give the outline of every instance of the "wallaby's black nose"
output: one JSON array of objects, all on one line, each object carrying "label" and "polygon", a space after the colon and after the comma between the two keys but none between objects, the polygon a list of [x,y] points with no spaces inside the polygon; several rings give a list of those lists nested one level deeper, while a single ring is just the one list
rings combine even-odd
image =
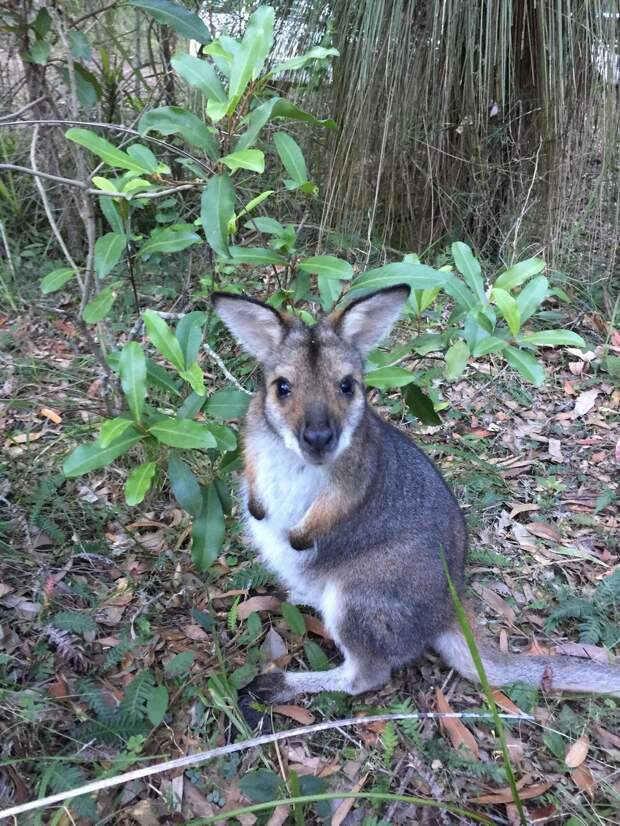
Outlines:
[{"label": "wallaby's black nose", "polygon": [[319,452],[328,447],[332,442],[334,438],[334,432],[332,427],[328,424],[324,425],[306,424],[303,430],[302,437],[305,444],[314,451]]}]

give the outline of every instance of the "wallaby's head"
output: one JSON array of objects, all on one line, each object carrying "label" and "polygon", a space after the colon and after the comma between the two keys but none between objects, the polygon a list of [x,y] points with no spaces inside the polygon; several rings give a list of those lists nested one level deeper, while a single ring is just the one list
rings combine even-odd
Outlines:
[{"label": "wallaby's head", "polygon": [[261,363],[264,381],[263,394],[263,410],[270,427],[282,438],[286,446],[310,463],[319,464],[332,460],[348,447],[353,433],[361,420],[366,405],[363,384],[363,359],[386,335],[398,317],[410,291],[408,285],[396,285],[351,302],[344,310],[333,312],[310,327],[295,317],[284,315],[259,301],[224,293],[216,293],[213,298],[216,311],[240,344]]}]

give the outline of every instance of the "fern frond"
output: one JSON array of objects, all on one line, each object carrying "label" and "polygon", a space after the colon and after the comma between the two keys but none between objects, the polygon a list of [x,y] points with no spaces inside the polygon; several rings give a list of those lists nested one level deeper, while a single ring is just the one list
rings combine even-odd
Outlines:
[{"label": "fern frond", "polygon": [[79,634],[85,634],[89,632],[95,632],[97,628],[96,622],[90,615],[74,611],[61,611],[52,616],[49,621],[49,624],[60,630],[69,631]]},{"label": "fern frond", "polygon": [[140,721],[146,718],[146,708],[155,686],[154,676],[150,670],[144,669],[138,673],[127,687],[118,709],[118,718],[127,717],[129,721]]},{"label": "fern frond", "polygon": [[230,585],[231,589],[247,589],[261,587],[271,584],[275,582],[274,578],[270,571],[261,564],[257,562],[252,562],[236,571],[230,579]]},{"label": "fern frond", "polygon": [[381,735],[381,743],[383,748],[385,764],[387,768],[391,765],[395,750],[398,743],[398,735],[395,727],[392,721],[388,721]]},{"label": "fern frond", "polygon": [[86,670],[88,667],[88,660],[87,660],[77,638],[69,632],[60,630],[49,625],[44,629],[44,633],[50,641],[56,648],[59,655],[64,659],[70,663],[78,670]]}]

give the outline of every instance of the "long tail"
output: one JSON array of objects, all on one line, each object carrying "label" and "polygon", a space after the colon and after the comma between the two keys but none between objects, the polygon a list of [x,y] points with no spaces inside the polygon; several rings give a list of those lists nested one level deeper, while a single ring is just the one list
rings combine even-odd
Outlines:
[{"label": "long tail", "polygon": [[[476,644],[490,684],[494,686],[503,686],[518,682],[537,688],[544,687],[548,690],[611,695],[620,697],[620,666],[602,664],[566,656],[534,656],[503,653],[485,641],[476,639]],[[437,636],[431,645],[446,663],[472,682],[480,681],[465,638],[459,629],[453,628]]]}]

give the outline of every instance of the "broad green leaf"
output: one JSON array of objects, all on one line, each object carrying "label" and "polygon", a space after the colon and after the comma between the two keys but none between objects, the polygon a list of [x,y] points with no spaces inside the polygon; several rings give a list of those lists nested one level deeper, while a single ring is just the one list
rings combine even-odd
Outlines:
[{"label": "broad green leaf", "polygon": [[488,336],[476,343],[472,350],[472,354],[474,357],[478,357],[503,351],[507,347],[507,342],[494,336]]},{"label": "broad green leaf", "polygon": [[99,197],[98,199],[101,210],[111,228],[115,233],[124,234],[124,228],[122,219],[116,204],[112,198],[106,197]]},{"label": "broad green leaf", "polygon": [[262,803],[277,799],[280,795],[279,793],[282,787],[282,782],[278,774],[268,769],[258,769],[258,770],[245,773],[238,785],[241,792],[250,800],[255,803]]},{"label": "broad green leaf", "polygon": [[51,50],[51,44],[44,41],[39,41],[33,45],[30,51],[30,57],[33,63],[40,65],[44,65],[47,63]]},{"label": "broad green leaf", "polygon": [[70,30],[67,34],[71,53],[74,58],[78,60],[88,60],[91,58],[92,52],[90,44],[87,37],[83,32],[75,30]]},{"label": "broad green leaf", "polygon": [[59,268],[49,273],[42,279],[40,287],[43,294],[48,294],[56,291],[63,287],[63,286],[77,274],[77,271],[71,268]]},{"label": "broad green leaf", "polygon": [[517,340],[520,345],[529,346],[568,346],[581,348],[585,348],[586,344],[583,338],[577,334],[568,330],[560,329],[558,330],[546,330],[520,336]]},{"label": "broad green leaf", "polygon": [[84,309],[82,315],[83,320],[88,324],[93,324],[99,322],[108,314],[116,299],[117,295],[117,291],[115,286],[111,285],[101,291],[98,295],[89,302]]},{"label": "broad green leaf", "polygon": [[[102,93],[102,89],[96,76],[82,65],[76,62],[74,63],[76,87],[76,92],[79,103],[85,106],[90,107],[94,106],[101,97]],[[64,82],[68,87],[70,83],[69,72],[64,66],[60,71],[61,76]]]},{"label": "broad green leaf", "polygon": [[331,255],[320,255],[300,260],[298,266],[302,271],[314,274],[327,276],[332,279],[350,280],[353,275],[353,267],[346,261]]},{"label": "broad green leaf", "polygon": [[125,485],[125,500],[128,506],[136,506],[142,502],[151,486],[156,474],[157,466],[156,462],[146,462],[133,469],[128,478]]},{"label": "broad green leaf", "polygon": [[189,383],[195,393],[201,396],[205,396],[204,375],[202,370],[196,361],[187,368],[186,368],[178,373],[183,379]]},{"label": "broad green leaf", "polygon": [[470,353],[469,348],[464,341],[458,340],[447,350],[445,358],[445,364],[444,375],[449,380],[455,380],[463,373],[467,365]]},{"label": "broad green leaf", "polygon": [[308,176],[306,164],[301,150],[299,146],[291,136],[284,132],[276,132],[273,138],[276,150],[286,170],[298,187],[308,181]]},{"label": "broad green leaf", "polygon": [[313,60],[321,60],[331,56],[339,56],[338,50],[334,48],[326,48],[319,46],[312,48],[306,53],[277,65],[271,70],[270,75],[275,75],[281,72],[295,70],[302,68],[309,62]]},{"label": "broad green leaf", "polygon": [[152,360],[147,358],[147,382],[150,386],[158,388],[166,393],[177,397],[182,396],[179,387],[179,383],[171,374],[158,364]]},{"label": "broad green leaf", "polygon": [[419,419],[424,425],[437,425],[441,424],[441,420],[435,410],[433,402],[421,389],[417,384],[410,383],[403,395],[406,403],[411,413]]},{"label": "broad green leaf", "polygon": [[257,206],[264,202],[270,195],[274,194],[274,190],[268,190],[261,193],[257,196],[249,201],[242,209],[237,217],[240,217],[250,212]]},{"label": "broad green leaf", "polygon": [[181,676],[189,672],[195,659],[195,651],[187,650],[174,655],[165,667],[165,672],[168,676],[173,677]]},{"label": "broad green leaf", "polygon": [[211,119],[214,124],[218,123],[226,114],[228,109],[228,103],[217,101],[213,99],[207,99],[207,116]]},{"label": "broad green leaf", "polygon": [[280,222],[273,218],[265,216],[257,216],[248,220],[244,225],[249,229],[254,229],[262,233],[269,234],[275,234],[277,235],[283,233],[284,227]]},{"label": "broad green leaf", "polygon": [[547,278],[543,276],[537,276],[528,282],[521,291],[516,299],[519,309],[522,324],[534,314],[540,307],[542,303],[549,295],[549,286]]},{"label": "broad green leaf", "polygon": [[443,285],[446,274],[422,264],[412,264],[405,262],[394,262],[381,267],[367,270],[355,279],[347,293],[347,297],[359,297],[363,294],[373,292],[380,289],[401,284],[407,284],[413,289],[431,289]]},{"label": "broad green leaf", "polygon": [[227,104],[227,95],[212,65],[206,60],[187,54],[179,54],[172,57],[171,64],[175,71],[194,88],[198,89],[206,98],[215,100]]},{"label": "broad green leaf", "polygon": [[149,338],[161,355],[173,364],[177,371],[182,371],[184,368],[184,359],[182,350],[180,345],[174,334],[164,319],[152,310],[145,310],[143,317],[147,332]]},{"label": "broad green leaf", "polygon": [[167,688],[163,685],[158,685],[151,691],[146,704],[146,710],[149,721],[154,727],[158,727],[162,722],[168,709],[169,697]]},{"label": "broad green leaf", "polygon": [[373,370],[366,374],[365,379],[365,383],[369,386],[381,389],[389,389],[397,387],[401,387],[411,383],[415,380],[414,374],[403,368],[396,366],[389,366]]},{"label": "broad green leaf", "polygon": [[515,336],[519,333],[521,322],[519,308],[517,302],[506,290],[495,287],[491,293],[492,301],[496,304],[506,321],[513,336]]},{"label": "broad green leaf", "polygon": [[123,195],[129,198],[131,198],[141,192],[155,189],[154,188],[154,184],[142,178],[135,178],[125,182],[122,189]]},{"label": "broad green leaf", "polygon": [[247,123],[247,130],[239,138],[236,145],[236,150],[244,149],[252,145],[257,139],[262,129],[270,119],[281,118],[301,121],[324,126],[328,128],[336,128],[336,123],[330,119],[320,120],[286,100],[275,96],[261,104],[243,119],[242,123]]},{"label": "broad green leaf", "polygon": [[51,29],[52,19],[47,8],[44,5],[38,12],[34,20],[30,25],[35,32],[38,40],[42,40],[48,34]]},{"label": "broad green leaf", "polygon": [[121,150],[117,149],[113,144],[91,131],[86,129],[75,127],[66,131],[65,136],[69,139],[91,151],[111,167],[126,169],[133,172],[144,173],[149,171],[140,163]]},{"label": "broad green leaf", "polygon": [[201,213],[202,223],[208,243],[217,254],[227,258],[229,254],[228,241],[228,225],[234,214],[234,190],[228,174],[220,174],[212,177],[203,192],[201,202]]},{"label": "broad green leaf", "polygon": [[251,264],[256,266],[269,265],[281,265],[286,264],[286,258],[267,248],[253,247],[245,247],[231,246],[229,249],[230,256],[236,264]]},{"label": "broad green leaf", "polygon": [[177,324],[175,334],[183,352],[185,367],[188,368],[196,361],[202,341],[203,335],[203,328],[207,320],[206,314],[200,311],[194,311],[184,315]]},{"label": "broad green leaf", "polygon": [[306,628],[304,619],[299,609],[296,605],[284,601],[280,607],[281,612],[289,627],[293,633],[299,636],[304,636],[306,632]]},{"label": "broad green leaf", "polygon": [[229,103],[227,113],[232,113],[243,95],[250,80],[255,80],[260,73],[271,48],[273,40],[274,9],[268,6],[260,6],[250,17],[245,32],[237,50],[233,57],[230,67],[230,76],[228,94]]},{"label": "broad green leaf", "polygon": [[75,448],[64,461],[63,471],[66,477],[75,477],[108,465],[115,459],[143,438],[141,434],[132,426],[104,448],[98,441]]},{"label": "broad green leaf", "polygon": [[542,259],[536,258],[532,258],[517,263],[509,268],[497,277],[494,283],[494,287],[503,289],[509,291],[522,284],[531,277],[542,271],[545,267],[545,263]]},{"label": "broad green leaf", "polygon": [[132,414],[137,422],[141,421],[146,392],[146,362],[144,352],[141,345],[136,342],[129,342],[124,345],[119,358],[119,372],[123,391]]},{"label": "broad green leaf", "polygon": [[177,230],[172,227],[153,229],[150,236],[142,246],[139,251],[140,258],[155,254],[167,254],[183,250],[192,245],[201,242],[200,236],[194,232],[183,230]]},{"label": "broad green leaf", "polygon": [[148,429],[150,434],[154,436],[159,442],[180,449],[199,449],[204,450],[217,447],[216,439],[209,431],[206,426],[187,419],[174,419],[170,417],[165,417],[153,424]]},{"label": "broad green leaf", "polygon": [[104,235],[98,238],[95,244],[95,269],[97,274],[100,279],[104,279],[119,261],[127,245],[127,237],[123,234],[112,232]]},{"label": "broad green leaf", "polygon": [[194,391],[192,391],[184,400],[180,407],[177,408],[176,413],[177,418],[183,418],[192,419],[196,417],[204,405],[206,400],[204,394],[199,394]]},{"label": "broad green leaf", "polygon": [[256,676],[258,672],[257,666],[247,661],[245,664],[235,669],[229,676],[230,683],[238,690],[242,689],[252,681]]},{"label": "broad green leaf", "polygon": [[151,150],[146,145],[135,143],[127,148],[127,153],[138,162],[142,164],[144,168],[149,170],[152,174],[158,172],[160,164],[157,158]]},{"label": "broad green leaf", "polygon": [[238,390],[231,388],[227,388],[215,392],[208,400],[204,409],[205,413],[213,418],[225,420],[234,419],[241,419],[247,411],[250,402],[251,396]]},{"label": "broad green leaf", "polygon": [[206,571],[218,557],[223,543],[225,532],[225,526],[224,515],[220,498],[214,483],[209,483],[203,494],[203,504],[199,516],[193,521],[192,530],[192,559],[199,571]]},{"label": "broad green leaf", "polygon": [[312,670],[321,671],[329,669],[330,667],[329,659],[323,650],[318,644],[311,640],[307,640],[304,644],[304,652]]},{"label": "broad green leaf", "polygon": [[217,160],[219,150],[214,136],[208,127],[194,114],[180,107],[170,106],[165,106],[150,110],[143,114],[138,124],[138,129],[141,134],[147,134],[152,131],[157,131],[164,135],[181,134],[189,144],[204,150],[212,160]]},{"label": "broad green leaf", "polygon": [[321,300],[321,307],[324,312],[330,312],[342,292],[342,282],[337,278],[333,278],[326,275],[322,274],[317,277],[317,284],[319,293]]},{"label": "broad green leaf", "polygon": [[185,463],[173,453],[169,456],[168,465],[168,477],[174,495],[180,506],[194,517],[198,516],[202,508],[202,495],[199,483],[195,475]]},{"label": "broad green leaf", "polygon": [[542,364],[529,353],[511,346],[507,346],[502,352],[502,354],[511,367],[521,374],[526,380],[539,387],[544,382],[545,372]]},{"label": "broad green leaf", "polygon": [[98,441],[101,447],[104,448],[108,446],[131,426],[134,424],[131,419],[123,417],[117,417],[103,422],[101,426]]},{"label": "broad green leaf", "polygon": [[245,169],[263,174],[265,168],[264,159],[264,154],[261,150],[253,149],[240,150],[221,158],[219,161],[233,171],[237,169]]},{"label": "broad green leaf", "polygon": [[206,429],[210,432],[216,441],[218,449],[224,452],[234,451],[237,446],[237,441],[235,433],[231,428],[222,424],[210,423],[205,425]]},{"label": "broad green leaf", "polygon": [[479,263],[473,255],[469,246],[461,242],[456,242],[452,244],[451,249],[456,267],[463,276],[467,284],[477,298],[479,303],[484,306],[487,303],[484,289],[484,283],[481,273],[481,268]]},{"label": "broad green leaf", "polygon": [[197,14],[178,4],[165,0],[130,0],[131,4],[149,13],[159,22],[169,26],[179,34],[186,38],[195,40],[202,44],[208,44],[212,39],[208,28]]},{"label": "broad green leaf", "polygon": [[470,310],[479,307],[479,303],[476,297],[468,287],[456,276],[451,273],[443,273],[444,278],[443,283],[443,290],[454,299],[456,303],[460,308]]},{"label": "broad green leaf", "polygon": [[[116,194],[120,192],[118,186],[111,181],[101,176],[94,176],[92,179],[93,184],[99,189],[103,191]],[[108,200],[106,199],[99,199],[102,200]]]}]

